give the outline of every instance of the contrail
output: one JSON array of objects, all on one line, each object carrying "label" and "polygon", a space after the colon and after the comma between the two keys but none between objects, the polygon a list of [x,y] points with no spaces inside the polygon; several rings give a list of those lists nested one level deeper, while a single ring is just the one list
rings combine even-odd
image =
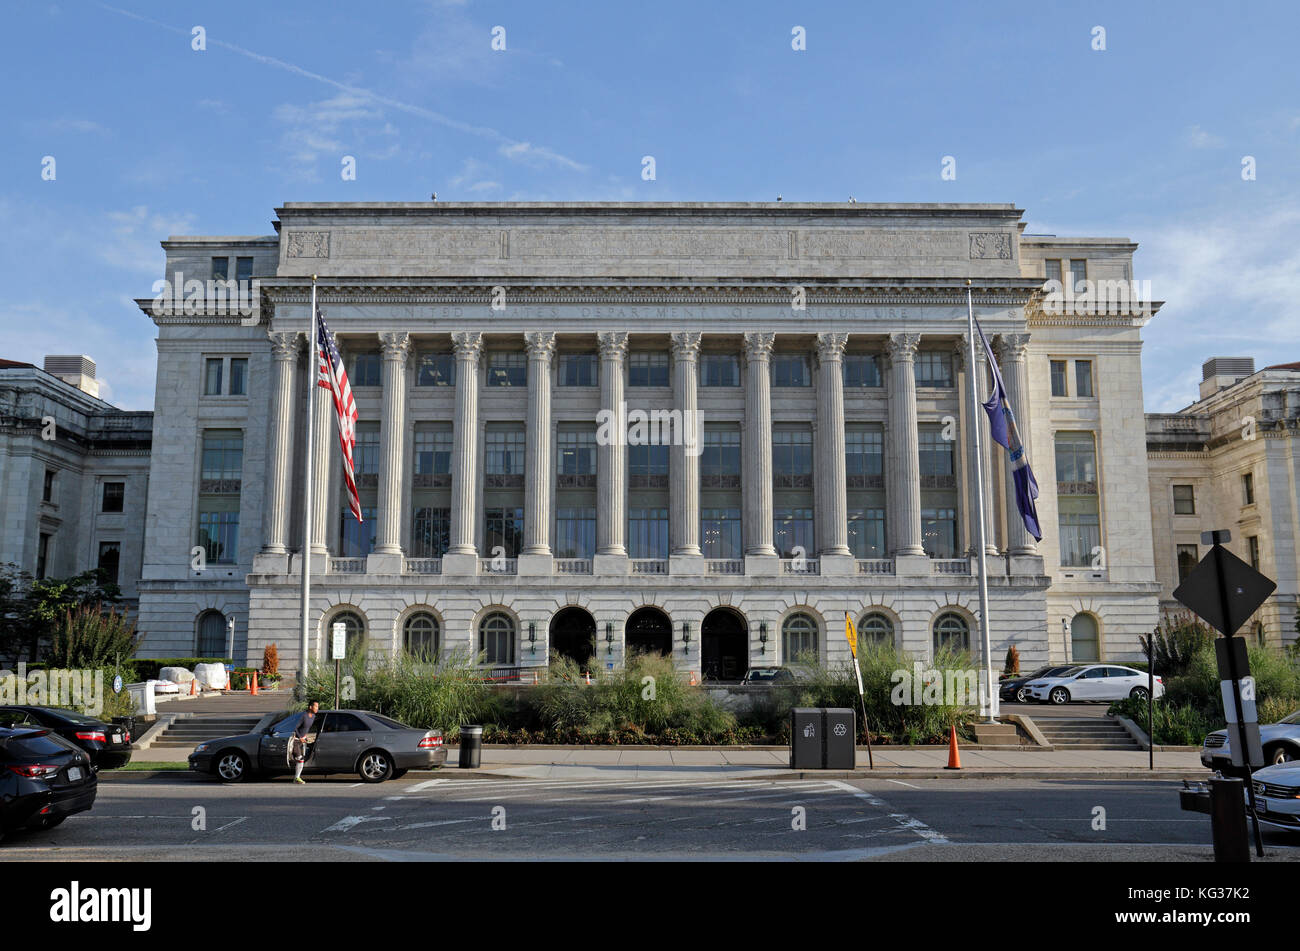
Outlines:
[{"label": "contrail", "polygon": [[[588,171],[587,166],[545,147],[513,139],[492,128],[469,124],[429,109],[384,96],[367,89],[346,84],[279,59],[269,56],[208,36],[207,43],[223,48],[260,63],[278,68],[333,87],[339,90],[448,127],[469,134],[489,139],[503,145],[502,153],[511,156],[519,154],[533,155],[577,171]],[[99,2],[101,8],[187,37],[192,35],[189,30],[181,29],[140,14]]]}]

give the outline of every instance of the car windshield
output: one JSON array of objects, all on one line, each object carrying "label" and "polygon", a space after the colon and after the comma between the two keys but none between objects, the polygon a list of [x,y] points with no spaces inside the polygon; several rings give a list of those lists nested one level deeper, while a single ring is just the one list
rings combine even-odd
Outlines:
[{"label": "car windshield", "polygon": [[285,734],[293,732],[303,714],[301,712],[291,714],[273,725],[270,731],[273,734]]},{"label": "car windshield", "polygon": [[370,713],[369,717],[380,724],[391,729],[397,729],[401,730],[414,729],[407,725],[387,717],[381,715]]},{"label": "car windshield", "polygon": [[1279,723],[1291,725],[1300,725],[1300,711],[1297,711],[1279,721]]},{"label": "car windshield", "polygon": [[752,682],[771,680],[776,679],[785,672],[782,668],[771,668],[769,669],[754,669],[747,672],[744,680]]},{"label": "car windshield", "polygon": [[75,724],[99,724],[103,722],[99,718],[84,715],[72,710],[62,709],[47,709],[43,711],[52,717],[66,721]]},{"label": "car windshield", "polygon": [[1062,677],[1067,677],[1076,675],[1085,669],[1083,666],[1076,666],[1072,667],[1066,668],[1051,676]]},{"label": "car windshield", "polygon": [[66,746],[51,738],[47,733],[43,735],[31,735],[9,740],[5,747],[6,751],[15,756],[26,756],[41,757],[66,754],[69,750]]}]

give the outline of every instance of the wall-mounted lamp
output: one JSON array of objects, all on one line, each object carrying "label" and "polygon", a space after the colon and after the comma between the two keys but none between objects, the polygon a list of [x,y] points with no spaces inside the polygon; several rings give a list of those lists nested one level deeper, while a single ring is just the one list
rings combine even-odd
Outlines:
[{"label": "wall-mounted lamp", "polygon": [[767,633],[767,626],[766,622],[760,622],[759,629],[760,653],[765,655],[768,638]]},{"label": "wall-mounted lamp", "polygon": [[691,633],[690,622],[684,621],[682,624],[682,630],[683,646],[684,652],[689,652],[689,646],[691,639]]},{"label": "wall-mounted lamp", "polygon": [[535,622],[529,622],[528,627],[528,638],[530,646],[530,655],[535,656],[535,640],[536,642],[535,626]]},{"label": "wall-mounted lamp", "polygon": [[605,637],[607,645],[607,655],[612,656],[613,652],[613,626],[612,622],[607,622]]}]

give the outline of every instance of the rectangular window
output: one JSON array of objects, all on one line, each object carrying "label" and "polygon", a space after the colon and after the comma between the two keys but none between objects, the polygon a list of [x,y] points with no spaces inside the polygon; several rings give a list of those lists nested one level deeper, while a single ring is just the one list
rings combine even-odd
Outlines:
[{"label": "rectangular window", "polygon": [[669,462],[669,446],[656,444],[654,445],[631,445],[626,448],[630,488],[667,487],[667,481]]},{"label": "rectangular window", "polygon": [[628,545],[629,557],[633,559],[665,559],[669,558],[668,537],[668,510],[664,508],[655,508],[634,508],[629,510],[628,525]]},{"label": "rectangular window", "polygon": [[1248,561],[1252,568],[1258,571],[1260,568],[1260,553],[1259,540],[1258,536],[1247,536]]},{"label": "rectangular window", "polygon": [[1095,440],[1092,432],[1058,432],[1055,441],[1056,474],[1059,494],[1095,494],[1097,478]]},{"label": "rectangular window", "polygon": [[202,439],[201,464],[201,492],[223,494],[239,492],[242,473],[243,433],[237,430],[209,430],[204,432]]},{"label": "rectangular window", "polygon": [[702,488],[736,488],[740,486],[741,459],[741,434],[737,428],[716,429],[706,427],[703,438],[703,448],[699,462]]},{"label": "rectangular window", "polygon": [[815,546],[813,510],[810,506],[798,508],[778,508],[774,510],[773,530],[775,546],[781,558],[815,557],[816,550]]},{"label": "rectangular window", "polygon": [[593,387],[599,385],[597,355],[589,353],[566,353],[559,356],[558,365],[557,385],[564,387]]},{"label": "rectangular window", "polygon": [[1174,514],[1179,515],[1195,515],[1194,487],[1190,485],[1174,485],[1172,488],[1173,492]]},{"label": "rectangular window", "polygon": [[38,554],[36,568],[36,579],[45,579],[48,564],[49,548],[51,535],[47,533],[40,533],[38,543]]},{"label": "rectangular window", "polygon": [[1056,397],[1068,397],[1067,378],[1067,361],[1061,360],[1050,360],[1051,396]]},{"label": "rectangular window", "polygon": [[451,471],[451,459],[453,447],[453,433],[449,430],[416,430],[414,445],[414,473],[418,475],[449,475]]},{"label": "rectangular window", "polygon": [[808,488],[812,486],[812,432],[807,429],[776,429],[772,436],[772,462],[775,488]]},{"label": "rectangular window", "polygon": [[251,281],[253,274],[253,257],[236,257],[236,278],[237,282],[246,282]]},{"label": "rectangular window", "polygon": [[110,583],[117,584],[119,579],[120,553],[120,543],[116,541],[100,542],[99,547],[97,565],[98,569],[103,572]]},{"label": "rectangular window", "polygon": [[705,353],[700,355],[700,387],[740,387],[740,369],[738,355],[732,354]]},{"label": "rectangular window", "polygon": [[1076,398],[1090,398],[1094,397],[1092,371],[1092,360],[1075,360]]},{"label": "rectangular window", "polygon": [[849,488],[880,487],[871,483],[871,477],[881,477],[883,473],[883,431],[879,428],[856,428],[846,428],[845,436],[846,458],[846,470]]},{"label": "rectangular window", "polygon": [[53,503],[55,471],[47,468],[44,472],[42,495],[42,501],[48,503]]},{"label": "rectangular window", "polygon": [[1243,505],[1250,505],[1255,504],[1255,495],[1253,479],[1253,473],[1246,473],[1241,476],[1242,481]]},{"label": "rectangular window", "polygon": [[1045,269],[1045,280],[1050,281],[1055,281],[1063,287],[1062,272],[1062,259],[1047,259],[1044,261]]},{"label": "rectangular window", "polygon": [[585,431],[561,431],[557,433],[557,475],[596,475],[596,440],[594,431]]},{"label": "rectangular window", "polygon": [[421,558],[439,558],[449,549],[450,525],[450,508],[421,507],[415,509],[412,528],[412,557]]},{"label": "rectangular window", "polygon": [[776,353],[771,356],[771,386],[776,387],[808,387],[812,385],[810,360],[806,354]]},{"label": "rectangular window", "polygon": [[1080,293],[1084,290],[1080,285],[1085,281],[1087,276],[1086,269],[1086,261],[1078,259],[1071,259],[1069,263],[1070,271],[1071,286],[1076,293]]},{"label": "rectangular window", "polygon": [[522,545],[524,515],[522,507],[506,507],[504,508],[490,508],[485,511],[485,557],[495,557],[497,548],[504,549],[503,558],[517,558]]},{"label": "rectangular window", "polygon": [[885,512],[883,508],[852,509],[848,514],[848,544],[855,558],[860,559],[869,559],[884,558],[886,554],[885,523]]},{"label": "rectangular window", "polygon": [[628,387],[667,387],[669,383],[669,363],[667,354],[658,352],[632,352],[628,358]]},{"label": "rectangular window", "polygon": [[1195,544],[1177,546],[1176,553],[1178,580],[1180,584],[1185,581],[1188,576],[1199,562],[1198,548]]},{"label": "rectangular window", "polygon": [[210,564],[234,564],[237,560],[239,511],[218,510],[201,500],[200,504],[198,538],[197,544],[204,547],[206,562]]},{"label": "rectangular window", "polygon": [[[943,438],[943,427],[926,424],[919,429],[919,465],[923,488],[945,488],[955,486],[955,467],[954,440]],[[926,481],[927,476],[940,478],[927,486]]]},{"label": "rectangular window", "polygon": [[103,482],[101,512],[110,513],[114,512],[119,513],[123,511],[125,482]]},{"label": "rectangular window", "polygon": [[508,430],[489,430],[486,434],[485,471],[487,475],[523,475],[524,465],[526,446],[526,437],[523,429],[510,429]]},{"label": "rectangular window", "polygon": [[1093,495],[1074,495],[1058,497],[1060,550],[1060,562],[1063,567],[1087,567],[1093,564],[1093,549],[1101,544],[1097,496]]},{"label": "rectangular window", "polygon": [[361,387],[382,385],[382,358],[379,352],[361,352],[351,355],[351,369],[349,375],[350,387],[354,389]]},{"label": "rectangular window", "polygon": [[589,559],[594,555],[596,544],[596,509],[587,507],[561,507],[557,509],[555,557],[569,559]]},{"label": "rectangular window", "polygon": [[523,387],[527,385],[527,368],[526,355],[519,352],[493,352],[489,354],[486,385],[494,387]]},{"label": "rectangular window", "polygon": [[222,380],[223,360],[219,358],[210,358],[205,361],[204,395],[222,395]]},{"label": "rectangular window", "polygon": [[377,475],[379,471],[381,440],[379,423],[358,423],[356,430],[356,437],[353,453],[354,474],[358,476],[365,475]]},{"label": "rectangular window", "polygon": [[953,370],[952,353],[945,351],[919,351],[915,358],[915,382],[917,387],[953,388]]},{"label": "rectangular window", "polygon": [[341,508],[340,547],[342,557],[356,558],[365,557],[373,551],[375,542],[376,508],[362,506],[362,522],[358,523],[349,506],[345,505]]},{"label": "rectangular window", "polygon": [[455,386],[455,359],[454,354],[447,352],[431,352],[420,354],[417,360],[416,386]]},{"label": "rectangular window", "polygon": [[211,260],[211,275],[213,280],[223,281],[228,280],[229,268],[229,257],[213,257]]},{"label": "rectangular window", "polygon": [[842,366],[842,379],[844,388],[877,388],[883,385],[877,356],[873,354],[849,353],[844,355]]},{"label": "rectangular window", "polygon": [[230,362],[230,382],[229,395],[247,395],[247,376],[248,362],[247,358],[232,358]]},{"label": "rectangular window", "polygon": [[957,558],[956,510],[952,508],[927,508],[922,510],[922,542],[925,553],[931,558],[948,559]]},{"label": "rectangular window", "polygon": [[741,512],[739,508],[710,508],[701,510],[701,544],[704,557],[711,559],[739,559],[743,557]]}]

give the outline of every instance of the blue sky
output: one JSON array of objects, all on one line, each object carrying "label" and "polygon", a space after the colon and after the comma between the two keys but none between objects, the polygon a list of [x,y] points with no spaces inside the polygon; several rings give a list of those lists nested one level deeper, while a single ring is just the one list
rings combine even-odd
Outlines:
[{"label": "blue sky", "polygon": [[[1025,208],[1029,232],[1128,237],[1140,243],[1135,273],[1167,305],[1144,332],[1146,409],[1173,410],[1193,400],[1204,358],[1245,354],[1264,364],[1300,360],[1300,71],[1295,67],[1300,5],[1289,0],[1233,5],[1203,2],[770,3],[491,3],[412,0],[360,3],[10,1],[0,48],[6,92],[0,154],[0,273],[9,292],[0,307],[5,357],[38,363],[46,352],[86,352],[96,359],[110,399],[129,409],[153,406],[154,326],[130,303],[162,276],[161,240],[169,234],[270,234],[274,206],[288,200],[448,200],[759,200],[1008,201]],[[357,159],[356,181],[339,177],[344,154]],[[656,158],[657,180],[641,180],[641,157]],[[956,181],[939,178],[944,155],[957,159]],[[193,26],[206,29],[207,50],[190,49]],[[790,49],[795,25],[806,29],[807,50]],[[490,49],[494,26],[505,27],[506,51]],[[1242,181],[1241,162],[1255,157],[1257,180]],[[1106,51],[1092,50],[1092,29],[1106,28]],[[44,156],[56,160],[56,180],[41,180]]]}]

